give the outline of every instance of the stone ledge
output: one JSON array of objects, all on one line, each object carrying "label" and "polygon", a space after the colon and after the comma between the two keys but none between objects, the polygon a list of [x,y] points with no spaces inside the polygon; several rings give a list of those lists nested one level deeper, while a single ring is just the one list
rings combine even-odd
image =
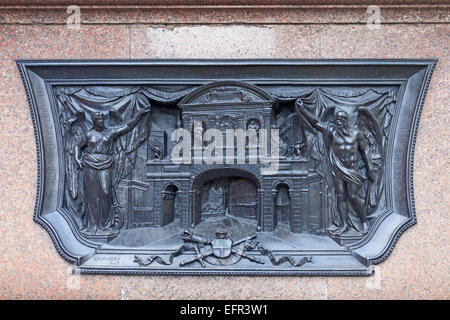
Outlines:
[{"label": "stone ledge", "polygon": [[[244,6],[248,7],[261,6],[278,6],[282,7],[293,6],[353,6],[367,6],[375,4],[373,0],[360,0],[356,1],[352,0],[154,0],[151,4],[145,0],[78,0],[75,5],[84,6],[144,6],[148,7],[165,6],[193,6],[197,7],[208,6]],[[0,6],[69,6],[75,4],[73,0],[0,0]],[[434,5],[450,5],[450,0],[377,0],[375,5],[383,6],[416,5],[423,5],[427,6]]]},{"label": "stone ledge", "polygon": [[[81,6],[81,25],[116,24],[155,24],[159,25],[184,24],[331,24],[366,24],[371,14],[367,12],[367,6],[349,6],[343,7],[331,6],[301,7],[279,6],[275,7],[259,6],[224,6],[220,7],[208,6],[165,6],[161,7],[155,6],[131,6],[127,7],[119,6],[93,6],[85,7]],[[381,24],[395,24],[450,23],[449,6],[388,6],[380,8]],[[48,6],[26,7],[0,6],[0,24],[66,24],[71,13],[67,12],[67,6],[50,7]]]}]

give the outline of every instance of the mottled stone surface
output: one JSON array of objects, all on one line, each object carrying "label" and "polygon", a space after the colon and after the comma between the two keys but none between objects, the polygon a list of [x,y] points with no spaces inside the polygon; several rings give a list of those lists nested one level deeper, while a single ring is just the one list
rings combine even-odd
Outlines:
[{"label": "mottled stone surface", "polygon": [[225,277],[221,276],[203,277],[198,277],[165,276],[161,277],[123,277],[123,299],[200,299],[204,300],[221,299],[237,299],[241,300],[258,299],[326,299],[326,280],[323,278],[314,278],[286,277],[282,278],[272,277],[257,277],[253,278],[245,277]]},{"label": "mottled stone surface", "polygon": [[[169,8],[158,6],[144,6],[138,7],[134,6],[125,8],[107,6],[103,7],[79,6],[82,22],[86,24],[192,24],[234,24],[238,23],[253,24],[330,24],[350,23],[365,24],[374,13],[373,9],[368,11],[368,5],[336,7],[332,6],[325,8],[321,6],[285,6],[273,6],[269,11],[266,7],[257,6],[250,8],[246,6],[227,6],[223,7],[211,6],[173,6]],[[0,7],[0,23],[7,24],[66,24],[75,14],[74,8],[68,11],[68,6],[61,5],[50,11],[44,7],[23,7],[19,10],[9,7]],[[430,7],[380,6],[380,20],[384,23],[435,23],[450,22],[450,18],[448,6],[439,5]]]},{"label": "mottled stone surface", "polygon": [[[87,299],[170,299],[181,298],[204,299],[247,299],[251,298],[296,299],[380,299],[407,298],[446,299],[450,298],[449,275],[449,215],[450,199],[448,195],[449,124],[449,67],[448,56],[450,31],[448,24],[416,24],[382,25],[381,29],[371,31],[363,24],[316,24],[276,25],[272,24],[194,25],[171,26],[130,24],[126,25],[82,25],[80,30],[70,30],[64,25],[21,25],[11,19],[8,25],[0,25],[0,147],[0,299],[24,298]],[[32,221],[36,188],[36,150],[32,123],[24,89],[14,59],[52,59],[56,58],[333,58],[439,58],[425,102],[417,138],[414,169],[414,187],[418,225],[409,229],[401,236],[390,257],[378,266],[374,277],[176,277],[79,276],[70,274],[71,266],[59,256],[46,231]],[[124,11],[118,19],[125,19],[128,13]]]},{"label": "mottled stone surface", "polygon": [[[218,5],[222,6],[231,5],[237,6],[242,5],[250,6],[261,5],[271,6],[278,5],[364,5],[368,5],[372,4],[372,0],[361,0],[357,1],[349,0],[154,0],[150,2],[147,0],[77,0],[78,5],[90,5],[101,6],[111,5],[130,6],[134,5],[183,6],[207,6]],[[0,5],[11,5],[9,6],[26,5],[52,6],[59,5],[70,5],[74,3],[70,0],[0,0]],[[398,0],[394,1],[390,0],[377,0],[378,5],[387,5],[391,4],[404,5],[437,4],[448,3],[444,0]]]}]

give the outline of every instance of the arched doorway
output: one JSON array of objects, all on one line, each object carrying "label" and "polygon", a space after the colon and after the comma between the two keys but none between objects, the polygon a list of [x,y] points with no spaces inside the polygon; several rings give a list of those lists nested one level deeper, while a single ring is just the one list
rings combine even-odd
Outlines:
[{"label": "arched doorway", "polygon": [[275,228],[284,226],[288,227],[292,230],[292,203],[290,191],[291,191],[289,185],[281,181],[275,188],[274,193],[273,207],[274,217],[274,226]]},{"label": "arched doorway", "polygon": [[162,195],[162,209],[161,226],[163,226],[173,222],[174,221],[177,209],[176,206],[177,205],[176,200],[177,202],[178,187],[172,184],[172,185],[167,186]]},{"label": "arched doorway", "polygon": [[256,220],[258,227],[260,224],[260,217],[259,180],[251,173],[242,169],[230,168],[221,168],[208,170],[198,175],[195,179],[192,186],[194,197],[193,224],[196,225],[205,220],[211,217],[218,217],[227,215],[241,219],[247,219]]}]

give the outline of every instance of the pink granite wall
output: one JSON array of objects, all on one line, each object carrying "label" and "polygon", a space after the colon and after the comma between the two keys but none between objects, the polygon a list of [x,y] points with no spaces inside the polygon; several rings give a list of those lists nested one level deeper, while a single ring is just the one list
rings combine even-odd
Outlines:
[{"label": "pink granite wall", "polygon": [[[246,1],[227,1],[235,7],[191,7],[197,1],[184,1],[184,7],[170,7],[175,1],[169,1],[162,7],[145,6],[116,8],[107,6],[108,1],[94,1],[95,7],[81,7],[81,28],[72,30],[66,26],[68,0],[57,6],[47,7],[39,6],[43,1],[34,1],[38,7],[20,7],[23,1],[0,0],[0,299],[24,298],[81,299],[130,299],[139,298],[160,299],[181,298],[204,299],[218,298],[227,299],[271,298],[276,299],[407,299],[448,299],[450,295],[449,278],[449,214],[450,200],[448,194],[449,124],[449,8],[444,1],[431,1],[425,6],[419,1],[402,1],[414,6],[388,6],[389,1],[381,1],[381,28],[372,30],[366,26],[368,1],[362,1],[360,6],[334,6],[340,1],[324,1],[328,6],[311,6],[311,1],[291,1],[294,7],[286,7],[274,0],[272,8],[244,7],[237,5]],[[376,276],[370,277],[182,277],[71,276],[71,265],[59,256],[47,232],[32,220],[36,188],[36,150],[32,122],[24,89],[14,59],[50,59],[54,58],[284,58],[439,58],[425,102],[417,138],[414,169],[414,185],[418,223],[403,234],[388,259],[376,267]],[[118,1],[123,5],[132,1]]]}]

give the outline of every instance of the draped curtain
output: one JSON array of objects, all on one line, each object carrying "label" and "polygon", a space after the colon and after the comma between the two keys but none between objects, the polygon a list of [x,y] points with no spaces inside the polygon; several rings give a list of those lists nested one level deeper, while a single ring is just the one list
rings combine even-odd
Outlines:
[{"label": "draped curtain", "polygon": [[[103,86],[94,86],[72,87],[61,86],[56,88],[57,105],[59,118],[66,130],[63,130],[64,140],[68,139],[67,134],[74,117],[81,117],[85,122],[86,129],[93,128],[93,122],[91,118],[92,113],[97,112],[104,112],[106,117],[106,127],[112,127],[123,125],[133,117],[137,111],[144,109],[152,101],[167,104],[172,104],[177,102],[196,87],[191,87],[183,88],[174,92],[163,91],[149,86],[111,86],[107,87]],[[115,187],[119,184],[121,180],[131,172],[134,166],[136,155],[136,151],[140,144],[148,138],[149,130],[149,119],[150,115],[146,115],[133,130],[118,139],[114,146],[115,154],[115,166],[113,182]]]}]

